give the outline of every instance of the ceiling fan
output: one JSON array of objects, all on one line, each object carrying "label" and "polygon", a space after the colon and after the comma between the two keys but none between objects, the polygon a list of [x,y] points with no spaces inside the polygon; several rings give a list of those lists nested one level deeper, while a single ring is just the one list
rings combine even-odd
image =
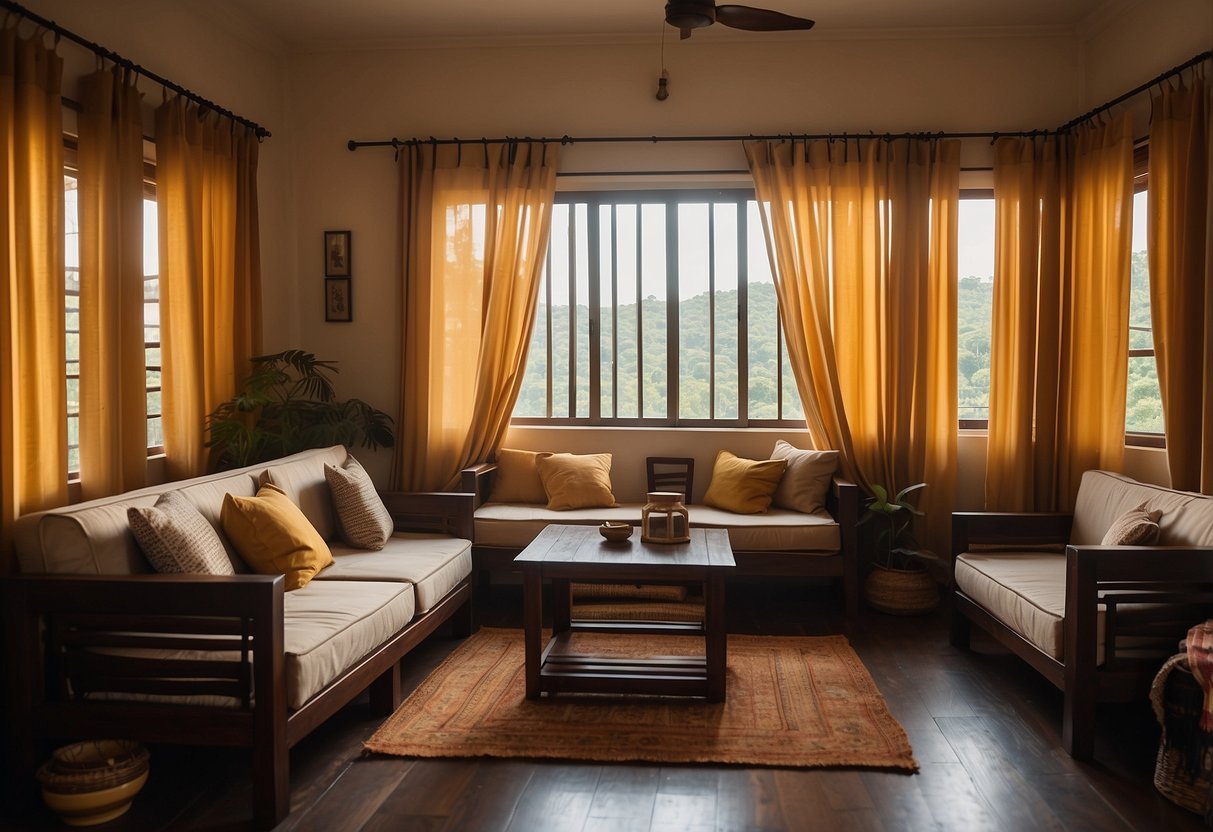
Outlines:
[{"label": "ceiling fan", "polygon": [[711,0],[669,0],[665,7],[665,19],[668,24],[679,29],[681,39],[689,38],[693,29],[702,28],[717,23],[734,28],[753,31],[807,30],[814,26],[815,21],[768,10],[739,5],[717,5]]}]

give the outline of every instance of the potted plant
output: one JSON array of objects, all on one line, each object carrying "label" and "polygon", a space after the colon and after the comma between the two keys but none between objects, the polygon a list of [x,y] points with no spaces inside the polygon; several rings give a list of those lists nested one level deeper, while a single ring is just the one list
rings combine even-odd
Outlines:
[{"label": "potted plant", "polygon": [[207,417],[212,470],[225,470],[271,460],[307,449],[340,444],[370,448],[391,447],[394,442],[392,417],[359,399],[337,401],[330,376],[338,372],[335,362],[317,359],[314,354],[300,350],[287,350],[279,353],[251,358],[253,369],[236,396],[221,405]]},{"label": "potted plant", "polygon": [[926,562],[939,560],[935,554],[918,546],[912,534],[913,517],[923,515],[908,499],[913,494],[927,487],[927,483],[918,483],[900,490],[891,500],[884,486],[872,485],[873,499],[866,505],[866,513],[858,525],[870,524],[874,530],[873,547],[877,555],[864,582],[864,597],[869,606],[881,612],[898,615],[920,614],[934,610],[938,603],[938,591],[933,577],[926,566]]}]

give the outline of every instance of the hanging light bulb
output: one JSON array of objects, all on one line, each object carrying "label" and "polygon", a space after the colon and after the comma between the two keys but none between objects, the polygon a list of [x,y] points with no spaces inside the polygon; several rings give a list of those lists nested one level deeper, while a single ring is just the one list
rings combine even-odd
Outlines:
[{"label": "hanging light bulb", "polygon": [[658,79],[658,85],[655,98],[659,101],[664,101],[669,97],[668,82],[668,74],[664,69]]}]

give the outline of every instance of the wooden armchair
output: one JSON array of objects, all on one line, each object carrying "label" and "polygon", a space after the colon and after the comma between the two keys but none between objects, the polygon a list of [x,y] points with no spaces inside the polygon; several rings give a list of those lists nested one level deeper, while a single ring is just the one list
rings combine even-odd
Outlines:
[{"label": "wooden armchair", "polygon": [[[1096,703],[1133,701],[1147,696],[1152,678],[1192,624],[1206,618],[1213,602],[1213,549],[1182,546],[1113,546],[1069,544],[1074,518],[1071,514],[953,513],[953,602],[951,642],[967,650],[974,622],[1030,665],[1064,693],[1061,742],[1074,758],[1089,759],[1094,755],[1094,719]],[[1009,604],[989,594],[1000,590],[1027,599],[1036,621],[1017,620]],[[1060,645],[1042,643],[1040,620],[1051,612],[1060,614]],[[973,577],[984,570],[985,575],[1001,575],[1002,584]],[[1060,584],[1051,586],[1040,577],[1052,574]],[[1020,568],[1031,579],[1014,578]]]}]

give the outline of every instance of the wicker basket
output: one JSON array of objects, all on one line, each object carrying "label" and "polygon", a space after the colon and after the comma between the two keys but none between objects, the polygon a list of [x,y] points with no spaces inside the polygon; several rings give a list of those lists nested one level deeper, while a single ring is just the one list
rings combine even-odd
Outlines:
[{"label": "wicker basket", "polygon": [[1155,766],[1154,784],[1160,793],[1174,803],[1190,811],[1204,815],[1210,788],[1210,771],[1213,766],[1213,747],[1199,727],[1200,716],[1203,709],[1204,692],[1189,670],[1186,655],[1180,654],[1169,659],[1156,676],[1151,688],[1150,698],[1156,718],[1163,730]]},{"label": "wicker basket", "polygon": [[938,589],[930,572],[925,570],[910,570],[889,568],[879,564],[874,564],[864,583],[864,596],[868,605],[878,611],[895,615],[912,615],[928,613],[938,606]]},{"label": "wicker basket", "polygon": [[46,790],[58,794],[82,794],[112,788],[134,780],[149,770],[149,755],[145,747],[136,742],[123,740],[97,740],[77,743],[56,750],[50,759],[37,771],[37,778]]}]

